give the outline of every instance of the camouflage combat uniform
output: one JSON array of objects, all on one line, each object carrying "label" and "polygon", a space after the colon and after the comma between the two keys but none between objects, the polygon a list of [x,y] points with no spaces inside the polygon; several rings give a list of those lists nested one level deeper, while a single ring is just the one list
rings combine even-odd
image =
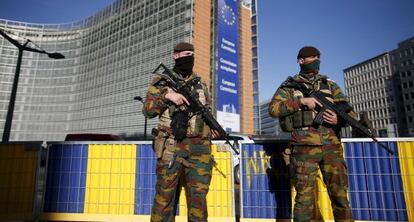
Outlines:
[{"label": "camouflage combat uniform", "polygon": [[[179,107],[165,99],[165,95],[172,90],[167,85],[165,81],[159,77],[155,77],[148,91],[143,112],[147,116],[151,118],[159,116],[160,122],[158,126],[159,132],[154,141],[154,147],[157,157],[156,172],[157,176],[156,193],[152,209],[151,218],[151,222],[160,221],[170,222],[175,220],[175,212],[177,201],[177,191],[180,187],[179,182],[180,177],[185,179],[186,193],[188,209],[188,221],[207,221],[207,211],[206,196],[208,192],[211,179],[211,173],[213,164],[211,154],[210,129],[204,122],[200,115],[195,115],[191,117],[189,121],[186,138],[179,142],[174,139],[170,125],[172,115]],[[201,82],[192,87],[201,103],[209,107],[211,103],[205,83]],[[195,77],[193,73],[188,79]]]},{"label": "camouflage combat uniform", "polygon": [[[341,221],[352,221],[352,216],[347,196],[348,194],[348,185],[347,168],[343,156],[343,151],[339,137],[339,131],[342,124],[338,117],[338,126],[333,126],[325,123],[316,127],[312,122],[317,111],[304,111],[301,106],[299,99],[304,97],[301,92],[292,88],[284,88],[280,87],[275,93],[269,106],[269,112],[271,116],[280,118],[281,124],[286,118],[301,115],[307,112],[308,118],[303,117],[301,124],[294,124],[295,126],[291,132],[291,157],[292,181],[297,193],[295,200],[294,213],[294,221],[311,221],[314,209],[314,190],[316,183],[317,170],[320,168],[331,200],[335,219]],[[319,74],[314,77],[312,81],[299,74],[293,77],[296,81],[305,83],[307,87],[325,93],[330,100],[336,103],[347,101],[345,97],[336,83]]]}]

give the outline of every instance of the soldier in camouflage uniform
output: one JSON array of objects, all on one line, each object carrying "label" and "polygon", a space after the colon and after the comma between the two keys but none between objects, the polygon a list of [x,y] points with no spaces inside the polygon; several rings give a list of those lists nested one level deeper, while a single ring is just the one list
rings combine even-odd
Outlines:
[{"label": "soldier in camouflage uniform", "polygon": [[[206,197],[210,185],[213,162],[211,154],[211,132],[209,127],[205,123],[200,115],[191,114],[188,109],[188,102],[184,96],[173,91],[165,80],[156,75],[148,91],[143,111],[144,115],[150,118],[158,116],[159,118],[158,132],[154,140],[154,149],[157,157],[156,172],[157,176],[156,193],[151,215],[151,221],[156,222],[160,221],[167,222],[175,221],[175,213],[177,202],[177,190],[180,188],[179,183],[179,178],[185,179],[187,203],[188,207],[188,221],[207,221],[207,210]],[[187,81],[197,76],[193,73],[194,57],[194,48],[192,44],[183,42],[178,44],[174,48],[174,56],[175,64],[173,71]],[[211,103],[206,84],[200,81],[191,86],[201,103],[209,107]]]},{"label": "soldier in camouflage uniform", "polygon": [[[315,196],[314,191],[316,184],[316,179],[318,168],[321,170],[331,201],[334,215],[336,221],[353,221],[348,199],[348,184],[347,169],[344,159],[340,140],[339,131],[344,125],[334,112],[327,109],[323,115],[323,125],[316,125],[313,121],[318,109],[321,105],[318,101],[313,98],[307,98],[298,90],[291,88],[285,88],[283,84],[275,93],[269,106],[269,112],[271,116],[280,118],[281,129],[291,133],[290,148],[291,156],[290,161],[292,182],[297,192],[295,200],[294,213],[294,221],[309,221],[313,218]],[[311,46],[307,46],[300,49],[297,58],[301,68],[300,73],[292,77],[297,81],[303,83],[309,88],[320,91],[326,94],[327,98],[337,104],[346,105],[349,107],[347,100],[337,84],[325,76],[319,74],[320,54],[319,50]]]}]

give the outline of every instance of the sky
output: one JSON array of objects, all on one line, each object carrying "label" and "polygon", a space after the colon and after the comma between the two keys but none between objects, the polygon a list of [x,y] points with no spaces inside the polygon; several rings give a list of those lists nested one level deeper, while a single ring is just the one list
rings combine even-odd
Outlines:
[{"label": "sky", "polygon": [[33,23],[51,24],[62,23],[66,23],[79,21],[92,15],[102,9],[106,6],[111,4],[115,0],[0,0],[0,18]]},{"label": "sky", "polygon": [[[321,52],[321,73],[327,75],[344,89],[343,69],[347,68],[381,54],[397,48],[399,42],[414,36],[414,0],[408,0],[271,0],[258,0],[259,70],[260,102],[270,99],[277,88],[288,76],[296,74],[299,70],[296,58],[298,50],[305,45],[311,45],[317,47]],[[113,2],[115,0],[0,0],[0,18],[26,22],[52,24],[79,21],[91,15]]]},{"label": "sky", "polygon": [[321,52],[321,62],[320,73],[327,75],[341,86],[345,92],[343,70],[381,54],[397,48],[399,42],[414,36],[414,0],[311,0],[258,0],[259,30],[259,68],[260,102],[270,99],[277,88],[290,75],[298,74],[299,68],[296,58],[299,49],[307,44],[317,47]]}]

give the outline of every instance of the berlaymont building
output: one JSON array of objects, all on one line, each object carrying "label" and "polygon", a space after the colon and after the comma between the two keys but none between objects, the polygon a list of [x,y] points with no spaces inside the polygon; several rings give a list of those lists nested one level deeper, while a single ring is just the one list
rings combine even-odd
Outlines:
[{"label": "berlaymont building", "polygon": [[[258,99],[256,7],[255,1],[216,0],[118,0],[99,12],[81,21],[65,24],[37,24],[0,19],[0,29],[12,38],[29,47],[63,54],[65,59],[55,60],[39,53],[24,51],[9,141],[49,140],[62,141],[67,134],[88,133],[117,134],[126,137],[132,137],[143,134],[145,119],[142,113],[142,104],[133,98],[137,96],[145,97],[146,91],[154,75],[152,72],[161,62],[172,68],[172,47],[180,41],[191,41],[195,46],[196,59],[195,70],[209,85],[213,98],[213,111],[222,126],[229,131],[251,134],[261,125],[254,123],[254,109],[258,109],[254,96]],[[4,38],[0,38],[0,128],[3,132],[6,118],[18,54],[17,48]],[[147,135],[157,123],[157,119],[148,120]]]}]

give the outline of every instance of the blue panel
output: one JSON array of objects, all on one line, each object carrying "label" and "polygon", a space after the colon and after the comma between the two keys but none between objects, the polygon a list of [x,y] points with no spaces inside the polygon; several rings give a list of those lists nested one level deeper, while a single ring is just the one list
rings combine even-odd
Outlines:
[{"label": "blue panel", "polygon": [[[71,186],[71,188],[76,188],[78,189],[82,187],[82,184],[87,184],[85,183],[86,179],[86,173],[82,173],[79,168],[76,173],[72,173],[70,182]],[[85,176],[85,180],[82,180],[82,177]]]},{"label": "blue panel", "polygon": [[393,157],[390,155],[376,143],[372,142],[351,142],[345,144],[346,161],[349,169],[349,183],[350,199],[354,220],[394,221],[406,221],[407,219],[402,183],[398,157],[397,143],[393,142],[383,143],[396,153]]},{"label": "blue panel", "polygon": [[151,212],[151,208],[153,204],[153,200],[155,195],[155,190],[156,176],[155,172],[156,158],[153,151],[151,144],[146,144],[144,145],[137,145],[136,160],[135,191],[135,195],[134,214],[145,215],[149,215]]},{"label": "blue panel", "polygon": [[365,166],[363,153],[361,147],[362,147],[362,143],[348,143],[346,144],[345,145],[345,153],[348,158],[346,160],[348,168],[348,172],[350,175],[355,174],[365,174]]},{"label": "blue panel", "polygon": [[[259,207],[258,200],[259,198],[257,192],[259,189],[257,185],[258,183],[258,174],[261,172],[254,172],[254,170],[250,169],[250,177],[251,177],[250,181],[250,185],[251,199],[250,206],[254,208],[250,209],[252,210],[252,217],[255,218],[260,218],[259,215]],[[250,160],[248,163],[252,167],[256,167],[258,168],[260,164],[256,155],[257,155],[258,151],[263,150],[261,149],[256,149],[260,147],[256,147],[252,146],[251,153],[252,154],[249,158],[253,161],[253,164]]]},{"label": "blue panel", "polygon": [[68,185],[62,185],[64,186],[60,186],[58,196],[58,204],[57,211],[60,212],[70,212],[68,211],[69,195],[69,189]]},{"label": "blue panel", "polygon": [[78,186],[71,186],[71,188],[69,190],[70,195],[69,196],[69,203],[70,203],[68,207],[69,208],[68,211],[71,212],[81,212],[84,210],[79,208],[81,207],[80,205],[77,197],[78,197],[81,190],[80,190]]},{"label": "blue panel", "polygon": [[70,171],[73,172],[79,172],[81,169],[81,158],[79,157],[72,157],[72,161],[70,167]]},{"label": "blue panel", "polygon": [[54,144],[49,147],[49,159],[47,171],[46,191],[45,195],[44,212],[50,212],[75,213],[82,213],[84,206],[84,199],[86,182],[87,156],[88,145],[82,144]]},{"label": "blue panel", "polygon": [[71,174],[66,172],[70,172],[68,171],[60,171],[63,173],[60,173],[60,176],[59,187],[69,187],[70,177]]},{"label": "blue panel", "polygon": [[354,218],[358,218],[362,220],[370,220],[370,214],[368,209],[369,205],[369,202],[367,190],[367,183],[365,179],[366,172],[366,168],[364,159],[363,148],[363,143],[346,143],[345,148],[347,157],[346,160],[348,166],[349,172],[349,190],[350,202]]},{"label": "blue panel", "polygon": [[243,183],[241,192],[243,200],[243,213],[242,218],[273,218],[286,219],[291,218],[291,195],[290,186],[287,168],[282,158],[281,153],[284,149],[284,146],[282,147],[277,144],[243,144],[242,147],[241,157],[242,165],[242,179]]},{"label": "blue panel", "polygon": [[[256,206],[268,206],[269,202],[266,196],[270,196],[268,194],[268,189],[265,188],[268,183],[267,175],[265,174],[261,174],[260,176],[259,174],[257,179],[258,185],[258,205]],[[270,208],[266,207],[260,207],[258,213],[259,211],[259,215],[269,215],[268,209]],[[265,169],[260,169],[260,172],[266,172]],[[260,166],[263,166],[263,164],[260,164]]]},{"label": "blue panel", "polygon": [[242,172],[243,186],[242,188],[243,192],[243,209],[244,217],[247,218],[253,218],[252,214],[251,205],[251,191],[250,186],[251,180],[252,179],[247,176],[248,169],[247,168],[247,164],[248,158],[252,157],[253,156],[252,152],[253,153],[252,149],[253,145],[249,144],[248,145],[244,144],[243,144],[241,148],[241,158],[243,166],[243,174]]}]

